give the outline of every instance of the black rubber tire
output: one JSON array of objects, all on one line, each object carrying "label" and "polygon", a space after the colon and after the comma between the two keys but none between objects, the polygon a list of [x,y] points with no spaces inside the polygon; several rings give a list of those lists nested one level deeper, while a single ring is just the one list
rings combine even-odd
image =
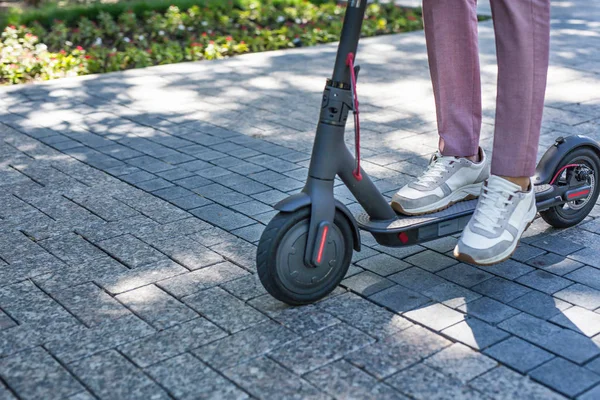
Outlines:
[{"label": "black rubber tire", "polygon": [[586,205],[578,210],[567,213],[563,210],[563,206],[554,207],[540,212],[540,216],[550,225],[556,228],[562,229],[574,226],[578,224],[586,218],[592,210],[598,199],[600,192],[600,158],[595,150],[589,147],[580,147],[567,154],[557,168],[557,172],[564,166],[576,162],[585,162],[593,171],[595,182],[594,192]]},{"label": "black rubber tire", "polygon": [[[350,224],[345,216],[341,212],[337,211],[334,219],[334,223],[343,239],[343,255],[342,262],[332,271],[332,275],[327,279],[327,285],[314,293],[304,294],[291,291],[283,284],[279,276],[277,265],[278,253],[281,243],[287,232],[299,224],[307,224],[311,214],[309,206],[292,213],[281,212],[272,219],[264,231],[260,240],[257,253],[257,271],[261,282],[269,294],[280,301],[294,306],[311,304],[325,297],[337,287],[345,276],[351,262],[353,251],[353,232]],[[304,249],[301,250],[304,255]]]}]

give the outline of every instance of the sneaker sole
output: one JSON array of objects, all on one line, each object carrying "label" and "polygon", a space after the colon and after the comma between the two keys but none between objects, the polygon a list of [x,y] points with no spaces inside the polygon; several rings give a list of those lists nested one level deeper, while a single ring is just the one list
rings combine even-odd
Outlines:
[{"label": "sneaker sole", "polygon": [[[426,215],[438,212],[445,210],[458,203],[463,201],[474,200],[480,197],[471,193],[465,192],[463,197],[456,199],[452,200],[448,203],[432,209],[427,209],[423,210],[422,208],[417,211],[413,210],[407,210],[402,207],[398,202],[392,201],[391,206],[397,213],[409,216],[415,216]],[[470,185],[457,190],[457,191],[453,193],[458,193],[459,191],[475,189],[479,192],[481,188],[482,184]],[[444,199],[440,200],[441,203]]]},{"label": "sneaker sole", "polygon": [[[513,256],[521,241],[521,238],[524,232],[530,227],[534,220],[533,220],[528,223],[523,231],[522,231],[520,236],[511,252],[507,255],[498,260],[494,259],[491,261],[486,260],[478,261],[475,260],[469,255],[457,252],[458,246],[453,250],[454,257],[460,261],[479,266],[492,266],[504,262],[508,260]],[[535,219],[535,213],[534,216]]]}]

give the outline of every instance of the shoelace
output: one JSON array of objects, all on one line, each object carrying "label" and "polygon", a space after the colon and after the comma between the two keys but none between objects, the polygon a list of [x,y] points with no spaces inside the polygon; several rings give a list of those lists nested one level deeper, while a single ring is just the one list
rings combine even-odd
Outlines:
[{"label": "shoelace", "polygon": [[497,229],[501,227],[500,220],[505,216],[507,207],[513,204],[514,195],[515,194],[504,188],[492,187],[484,186],[474,218],[474,226],[487,232],[494,234]]},{"label": "shoelace", "polygon": [[437,153],[433,158],[431,162],[428,167],[420,178],[415,182],[418,184],[422,184],[433,183],[443,176],[448,171],[450,167],[456,160],[450,157],[443,157]]}]

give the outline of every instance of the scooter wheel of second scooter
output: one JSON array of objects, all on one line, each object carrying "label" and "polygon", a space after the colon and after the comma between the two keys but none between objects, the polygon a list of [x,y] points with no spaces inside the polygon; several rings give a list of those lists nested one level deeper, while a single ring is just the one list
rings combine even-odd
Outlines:
[{"label": "scooter wheel of second scooter", "polygon": [[261,282],[270,295],[281,301],[294,306],[314,303],[324,297],[336,288],[345,276],[352,259],[353,247],[353,234],[351,226],[345,216],[341,212],[336,212],[333,225],[330,231],[321,266],[317,267],[307,266],[304,261],[310,218],[310,206],[291,213],[281,212],[274,217],[264,231],[260,241],[257,253],[257,271]]}]

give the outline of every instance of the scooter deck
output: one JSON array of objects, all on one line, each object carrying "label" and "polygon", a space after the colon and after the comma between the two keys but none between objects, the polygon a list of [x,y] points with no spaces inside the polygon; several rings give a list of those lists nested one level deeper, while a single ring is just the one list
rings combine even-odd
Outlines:
[{"label": "scooter deck", "polygon": [[[470,200],[457,203],[446,209],[438,212],[419,216],[407,216],[399,215],[397,219],[389,221],[372,221],[367,213],[363,213],[355,217],[360,228],[370,232],[380,244],[392,247],[406,246],[432,240],[461,232],[468,223],[476,207],[478,200]],[[548,185],[535,186],[536,196],[539,200],[543,195],[552,191],[552,186]]]}]

